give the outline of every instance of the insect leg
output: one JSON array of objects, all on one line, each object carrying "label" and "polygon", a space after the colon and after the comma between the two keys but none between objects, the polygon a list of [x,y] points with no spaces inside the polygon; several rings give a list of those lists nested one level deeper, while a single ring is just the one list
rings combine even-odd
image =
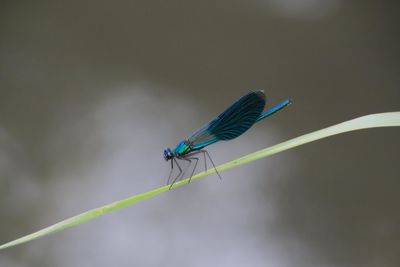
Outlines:
[{"label": "insect leg", "polygon": [[179,170],[179,174],[174,178],[169,188],[170,189],[171,189],[173,185],[181,175],[182,173],[182,169],[175,158],[173,158],[173,159]]},{"label": "insect leg", "polygon": [[181,179],[182,178],[183,178],[186,172],[189,168],[191,165],[192,161],[189,159],[192,159],[187,157],[185,158],[183,157],[179,159],[187,161],[189,162],[189,164],[185,169],[183,172]]},{"label": "insect leg", "polygon": [[171,160],[171,168],[167,182],[167,186],[169,184],[171,176],[173,172],[173,160]]},{"label": "insect leg", "polygon": [[214,163],[207,150],[199,150],[202,152],[206,154],[210,160],[215,170],[217,175],[218,175],[221,180],[222,178],[217,169],[216,168],[215,164]]},{"label": "insect leg", "polygon": [[204,160],[205,168],[205,172],[207,172],[207,165],[206,156],[204,152],[203,151]]},{"label": "insect leg", "polygon": [[205,152],[205,150],[198,150],[200,151],[195,151],[190,153],[190,154],[187,155],[186,159],[195,159],[199,160],[199,158],[195,157],[190,157],[188,156],[193,156],[201,153],[202,155],[203,153],[204,159],[205,171],[206,173],[208,169],[207,166],[207,162]]},{"label": "insect leg", "polygon": [[191,160],[195,160],[196,161],[194,165],[194,168],[193,169],[190,177],[188,183],[190,183],[192,177],[197,167],[197,165],[199,160],[200,159],[196,157],[193,157],[189,158],[185,158],[191,162]]}]

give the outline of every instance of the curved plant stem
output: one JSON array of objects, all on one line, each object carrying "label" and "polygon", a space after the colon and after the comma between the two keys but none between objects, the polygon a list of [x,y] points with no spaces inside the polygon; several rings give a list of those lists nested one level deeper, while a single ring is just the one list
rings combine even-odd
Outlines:
[{"label": "curved plant stem", "polygon": [[[220,172],[249,163],[274,154],[305,144],[314,141],[334,135],[351,131],[369,128],[381,127],[400,126],[400,112],[389,112],[364,116],[307,134],[298,137],[262,150],[252,153],[224,164],[217,167],[219,173]],[[127,207],[155,196],[169,190],[170,186],[168,185],[144,193],[121,200],[115,202],[80,214],[55,224],[33,233],[4,244],[0,246],[0,250],[10,247],[25,243],[44,236],[65,230],[69,228],[74,227],[94,219],[98,217]],[[213,168],[206,172],[202,172],[192,177],[191,181],[196,181],[216,172]],[[179,187],[188,183],[188,178],[174,184],[172,188]]]}]

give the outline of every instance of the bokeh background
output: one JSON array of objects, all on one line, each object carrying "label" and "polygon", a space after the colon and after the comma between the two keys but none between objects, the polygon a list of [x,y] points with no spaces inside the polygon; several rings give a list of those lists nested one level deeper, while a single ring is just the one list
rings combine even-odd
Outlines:
[{"label": "bokeh background", "polygon": [[[265,89],[270,106],[291,97],[295,104],[256,126],[237,140],[212,146],[209,151],[218,164],[299,135],[363,115],[400,109],[399,4],[393,1],[293,0],[176,1],[1,1],[0,9],[0,242],[4,243],[76,214],[165,184],[170,166],[161,158],[164,146],[173,146],[251,89]],[[297,148],[224,173],[222,181],[212,176],[73,229],[0,252],[0,267],[48,266],[308,266],[386,266],[400,266],[400,221],[399,128],[385,128],[348,133]]]}]

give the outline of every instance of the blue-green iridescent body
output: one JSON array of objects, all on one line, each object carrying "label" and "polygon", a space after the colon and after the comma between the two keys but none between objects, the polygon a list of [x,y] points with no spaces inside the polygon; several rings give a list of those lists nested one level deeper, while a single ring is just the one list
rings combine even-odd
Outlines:
[{"label": "blue-green iridescent body", "polygon": [[178,157],[182,156],[192,151],[193,151],[193,147],[191,147],[188,141],[184,140],[180,141],[174,150],[174,155]]},{"label": "blue-green iridescent body", "polygon": [[278,105],[263,113],[266,101],[265,95],[263,91],[252,91],[242,97],[234,103],[221,114],[194,133],[188,138],[179,142],[177,146],[172,151],[169,147],[164,150],[164,157],[166,161],[177,158],[180,159],[185,159],[185,157],[192,155],[199,151],[206,152],[202,149],[216,142],[224,140],[225,141],[233,139],[239,136],[248,130],[253,125],[257,122],[273,114],[291,104],[291,100],[286,100]]}]

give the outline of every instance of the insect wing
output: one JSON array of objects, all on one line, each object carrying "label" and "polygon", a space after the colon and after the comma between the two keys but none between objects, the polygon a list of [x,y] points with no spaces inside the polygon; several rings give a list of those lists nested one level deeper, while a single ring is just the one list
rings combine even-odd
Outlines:
[{"label": "insect wing", "polygon": [[249,129],[257,120],[264,108],[266,100],[263,91],[256,91],[249,93],[238,100],[216,118],[194,133],[188,140],[190,142],[194,149],[199,149],[221,140],[230,140],[239,136]]}]

